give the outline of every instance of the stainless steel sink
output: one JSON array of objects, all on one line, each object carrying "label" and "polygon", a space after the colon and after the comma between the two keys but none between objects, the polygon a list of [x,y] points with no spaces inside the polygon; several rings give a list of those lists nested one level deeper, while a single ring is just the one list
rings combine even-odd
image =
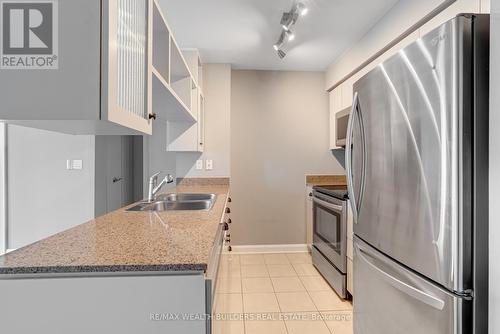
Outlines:
[{"label": "stainless steel sink", "polygon": [[158,201],[170,201],[180,202],[203,201],[215,201],[216,195],[217,194],[197,193],[172,193],[168,194],[162,194],[157,196],[156,199]]},{"label": "stainless steel sink", "polygon": [[170,210],[211,210],[214,204],[217,195],[213,194],[203,194],[174,193],[170,194],[159,195],[154,202],[142,202],[126,210],[129,211],[156,211],[158,212]]}]

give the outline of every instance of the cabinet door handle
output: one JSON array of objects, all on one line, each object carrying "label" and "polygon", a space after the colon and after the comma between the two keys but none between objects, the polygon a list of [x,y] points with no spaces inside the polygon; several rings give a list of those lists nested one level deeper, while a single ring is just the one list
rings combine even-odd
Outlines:
[{"label": "cabinet door handle", "polygon": [[120,181],[124,178],[122,177],[114,177],[112,180],[113,183],[115,183]]},{"label": "cabinet door handle", "polygon": [[226,213],[230,213],[231,211],[229,207],[227,208],[226,209]]},{"label": "cabinet door handle", "polygon": [[228,202],[232,202],[232,198],[230,197],[228,197]]},{"label": "cabinet door handle", "polygon": [[157,116],[157,114],[155,113],[150,113],[148,116],[149,120],[150,119],[156,120]]},{"label": "cabinet door handle", "polygon": [[229,224],[233,223],[231,222],[233,221],[229,218],[227,222]]}]

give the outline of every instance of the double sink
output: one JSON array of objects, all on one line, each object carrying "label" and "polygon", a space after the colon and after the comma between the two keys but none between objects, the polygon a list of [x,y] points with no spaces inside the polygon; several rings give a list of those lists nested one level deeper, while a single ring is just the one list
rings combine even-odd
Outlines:
[{"label": "double sink", "polygon": [[168,194],[162,194],[157,196],[153,202],[142,202],[126,210],[128,211],[155,211],[157,212],[175,210],[211,210],[215,202],[217,196],[216,194],[198,193],[172,193]]}]

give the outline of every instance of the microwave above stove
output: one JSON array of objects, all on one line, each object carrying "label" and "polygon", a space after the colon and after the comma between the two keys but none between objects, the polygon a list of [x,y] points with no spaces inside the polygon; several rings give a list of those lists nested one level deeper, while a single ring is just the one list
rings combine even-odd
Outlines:
[{"label": "microwave above stove", "polygon": [[346,141],[348,122],[351,111],[351,106],[340,111],[335,114],[335,145],[338,147],[345,147],[346,145]]}]

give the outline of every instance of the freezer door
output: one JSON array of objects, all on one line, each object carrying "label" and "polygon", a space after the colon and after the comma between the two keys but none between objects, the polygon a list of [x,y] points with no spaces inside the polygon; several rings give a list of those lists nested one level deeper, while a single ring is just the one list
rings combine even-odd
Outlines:
[{"label": "freezer door", "polygon": [[461,291],[471,288],[471,255],[470,247],[471,243],[470,184],[470,141],[470,101],[465,94],[472,80],[465,75],[471,62],[464,50],[470,50],[470,18],[459,16],[426,35],[377,67],[354,84],[356,99],[353,104],[352,121],[352,144],[347,149],[348,175],[355,215],[354,233],[384,253],[434,281],[453,291]]},{"label": "freezer door", "polygon": [[470,302],[444,292],[434,285],[399,265],[357,238],[354,239],[354,288],[356,292],[353,299],[354,307],[354,334],[446,334],[469,333],[470,324],[461,323],[470,308]]}]

